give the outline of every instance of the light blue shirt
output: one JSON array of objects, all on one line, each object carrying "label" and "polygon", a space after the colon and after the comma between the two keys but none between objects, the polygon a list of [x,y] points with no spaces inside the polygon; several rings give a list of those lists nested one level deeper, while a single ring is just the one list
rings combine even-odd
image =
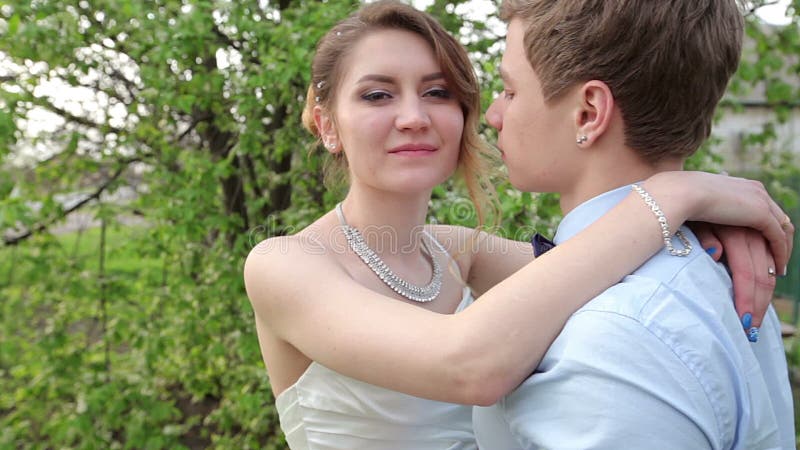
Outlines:
[{"label": "light blue shirt", "polygon": [[[723,266],[714,262],[701,248],[694,235],[685,227],[681,228],[695,248],[688,257],[673,257],[663,251],[573,314],[544,357],[536,372],[495,406],[474,409],[473,422],[481,450],[548,449],[795,449],[793,405],[778,317],[771,306],[764,320],[758,343],[749,343],[733,306],[731,281]],[[591,199],[568,214],[560,224],[555,239],[556,244],[569,239],[616,205],[631,191],[629,185]]]}]

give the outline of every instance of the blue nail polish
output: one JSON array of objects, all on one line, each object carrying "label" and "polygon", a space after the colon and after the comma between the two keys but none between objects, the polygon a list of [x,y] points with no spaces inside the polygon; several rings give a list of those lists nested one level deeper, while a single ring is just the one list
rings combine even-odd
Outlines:
[{"label": "blue nail polish", "polygon": [[705,248],[706,253],[710,255],[714,255],[716,253],[717,249],[714,247],[710,247],[706,249]]},{"label": "blue nail polish", "polygon": [[748,340],[753,343],[757,342],[759,337],[759,328],[757,327],[753,327],[749,329],[748,334]]},{"label": "blue nail polish", "polygon": [[741,321],[744,329],[748,329],[748,331],[751,327],[752,321],[752,317],[751,313],[746,313],[742,316]]}]

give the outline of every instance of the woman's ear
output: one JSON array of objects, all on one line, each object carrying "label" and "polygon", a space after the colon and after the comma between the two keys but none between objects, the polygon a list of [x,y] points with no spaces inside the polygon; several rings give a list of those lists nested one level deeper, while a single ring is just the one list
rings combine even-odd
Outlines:
[{"label": "woman's ear", "polygon": [[614,99],[611,91],[607,84],[601,81],[594,80],[585,83],[581,86],[578,94],[580,103],[575,118],[575,126],[577,131],[576,142],[580,147],[588,147],[605,133],[609,126],[613,114],[614,104]]},{"label": "woman's ear", "polygon": [[331,115],[324,109],[318,105],[313,108],[313,116],[315,125],[319,133],[319,136],[326,149],[331,153],[337,153],[341,151],[341,148],[336,130],[335,123]]}]

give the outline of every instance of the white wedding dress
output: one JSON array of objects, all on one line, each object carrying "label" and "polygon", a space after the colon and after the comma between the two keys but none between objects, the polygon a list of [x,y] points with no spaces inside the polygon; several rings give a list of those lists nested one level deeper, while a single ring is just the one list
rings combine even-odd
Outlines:
[{"label": "white wedding dress", "polygon": [[[313,361],[297,382],[278,396],[276,402],[281,425],[291,450],[477,450],[471,421],[472,406],[440,402],[416,397],[376,386],[344,376]],[[472,303],[470,290],[466,286],[458,311]]]}]

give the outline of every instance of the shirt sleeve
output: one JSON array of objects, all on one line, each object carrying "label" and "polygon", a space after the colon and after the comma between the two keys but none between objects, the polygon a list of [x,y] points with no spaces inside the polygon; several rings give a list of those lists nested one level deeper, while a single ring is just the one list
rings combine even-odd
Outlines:
[{"label": "shirt sleeve", "polygon": [[512,434],[524,449],[617,449],[621,448],[698,449],[719,449],[719,426],[711,403],[706,395],[701,382],[690,368],[692,362],[684,360],[668,343],[632,318],[611,312],[597,311],[581,311],[572,317],[542,362],[537,372],[501,402],[500,407]]}]

